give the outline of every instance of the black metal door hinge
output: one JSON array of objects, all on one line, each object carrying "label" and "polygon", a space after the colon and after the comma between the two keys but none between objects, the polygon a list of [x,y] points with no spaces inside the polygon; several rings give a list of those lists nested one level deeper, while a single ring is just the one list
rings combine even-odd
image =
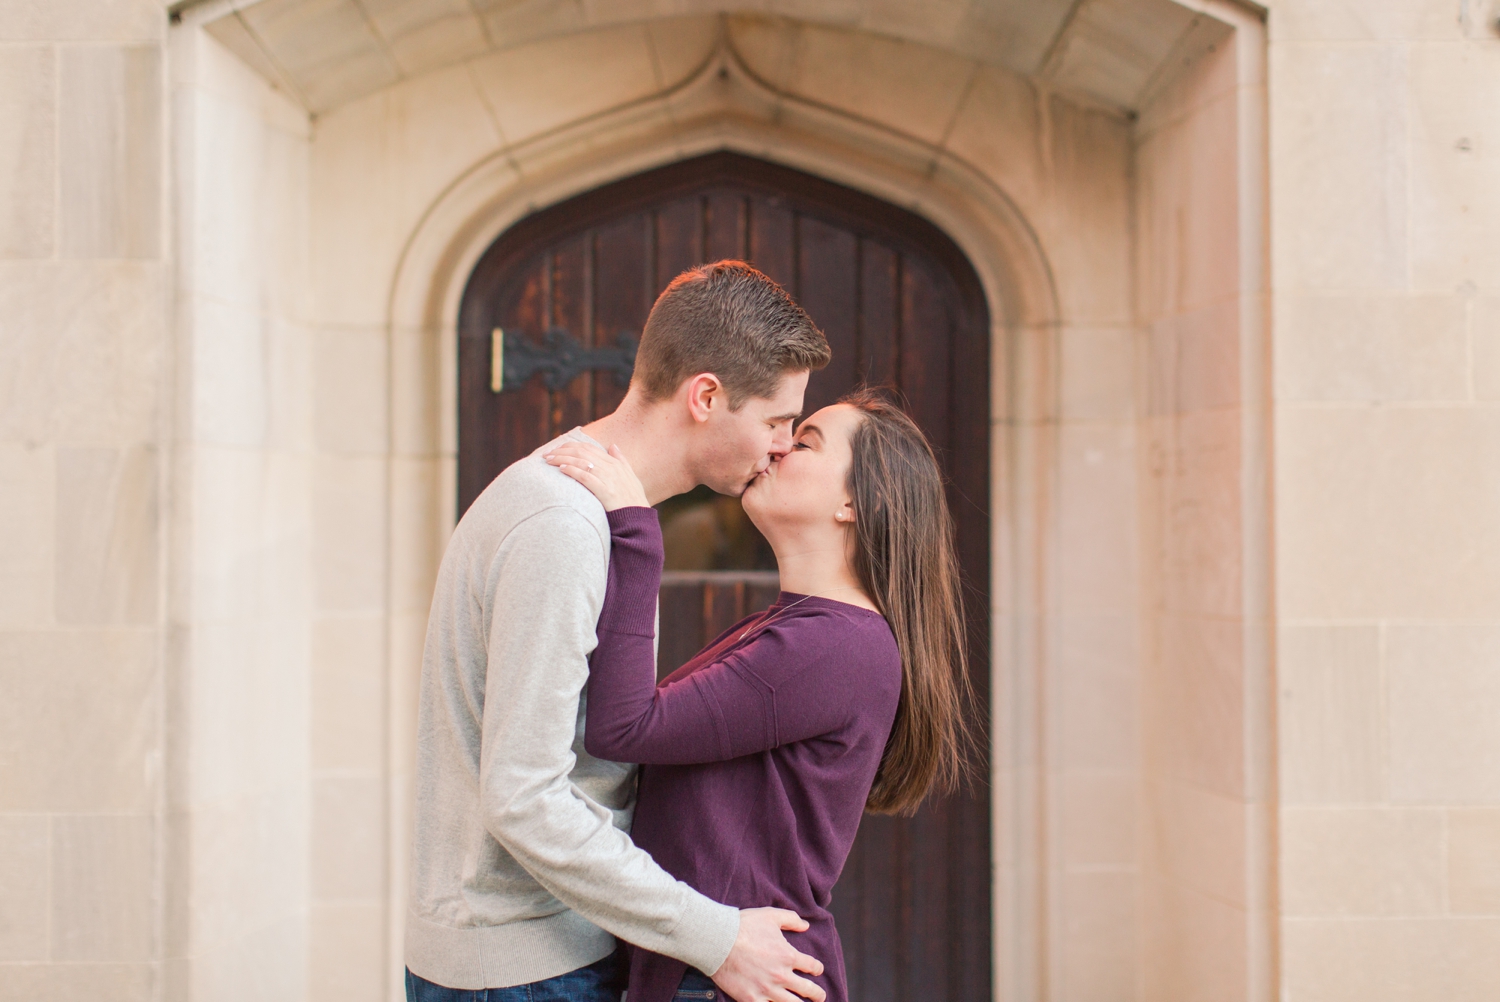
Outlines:
[{"label": "black metal door hinge", "polygon": [[617,334],[614,346],[586,348],[564,329],[554,328],[546,331],[541,346],[518,334],[507,337],[500,327],[492,331],[491,390],[497,393],[517,390],[535,375],[541,374],[544,385],[551,391],[560,391],[585,371],[601,371],[612,373],[618,386],[627,387],[630,381],[638,344],[637,338],[624,330]]}]

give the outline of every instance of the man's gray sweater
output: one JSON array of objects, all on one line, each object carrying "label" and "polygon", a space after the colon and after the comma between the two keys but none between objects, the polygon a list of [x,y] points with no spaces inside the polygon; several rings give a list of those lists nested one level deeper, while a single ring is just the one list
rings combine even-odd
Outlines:
[{"label": "man's gray sweater", "polygon": [[[584,751],[584,690],[606,583],[611,533],[603,508],[590,492],[540,459],[559,439],[506,469],[475,501],[454,531],[440,568],[428,626],[421,681],[417,752],[415,840],[404,959],[412,973],[446,987],[467,989],[507,987],[553,977],[600,960],[614,949],[613,935],[712,973],[726,960],[739,929],[738,910],[712,901],[666,873],[628,837],[634,803],[635,767],[594,759]],[[578,429],[563,437],[593,442]]]}]

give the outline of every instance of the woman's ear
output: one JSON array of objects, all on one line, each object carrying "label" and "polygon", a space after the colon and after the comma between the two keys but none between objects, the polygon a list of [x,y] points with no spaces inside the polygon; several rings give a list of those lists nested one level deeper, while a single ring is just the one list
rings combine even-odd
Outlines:
[{"label": "woman's ear", "polygon": [[850,502],[846,502],[835,512],[834,517],[837,522],[849,524],[856,521],[855,513]]}]

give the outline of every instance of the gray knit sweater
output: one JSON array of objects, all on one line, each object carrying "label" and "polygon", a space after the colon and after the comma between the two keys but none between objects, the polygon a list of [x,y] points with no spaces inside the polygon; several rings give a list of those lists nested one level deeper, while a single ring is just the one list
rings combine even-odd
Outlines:
[{"label": "gray knit sweater", "polygon": [[[628,837],[634,803],[635,767],[594,759],[584,751],[584,689],[606,582],[611,532],[603,508],[590,492],[540,459],[553,442],[506,469],[478,498],[458,524],[441,563],[428,625],[421,682],[417,748],[415,839],[404,957],[410,971],[436,984],[463,989],[507,987],[553,977],[599,960],[615,949],[613,935],[712,973],[728,956],[739,929],[738,911],[701,895],[663,870]],[[564,438],[593,441],[576,429]]]}]

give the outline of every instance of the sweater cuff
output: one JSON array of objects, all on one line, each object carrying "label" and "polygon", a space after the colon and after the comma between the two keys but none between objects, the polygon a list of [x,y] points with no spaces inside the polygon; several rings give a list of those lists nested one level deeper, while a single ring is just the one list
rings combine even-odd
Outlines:
[{"label": "sweater cuff", "polygon": [[683,915],[674,932],[674,938],[681,937],[681,947],[678,958],[710,976],[718,971],[731,953],[739,932],[740,922],[740,909],[715,902],[699,893],[689,893]]},{"label": "sweater cuff", "polygon": [[640,506],[627,506],[605,512],[612,532],[635,531],[651,527],[659,528],[659,517],[655,508]]}]

